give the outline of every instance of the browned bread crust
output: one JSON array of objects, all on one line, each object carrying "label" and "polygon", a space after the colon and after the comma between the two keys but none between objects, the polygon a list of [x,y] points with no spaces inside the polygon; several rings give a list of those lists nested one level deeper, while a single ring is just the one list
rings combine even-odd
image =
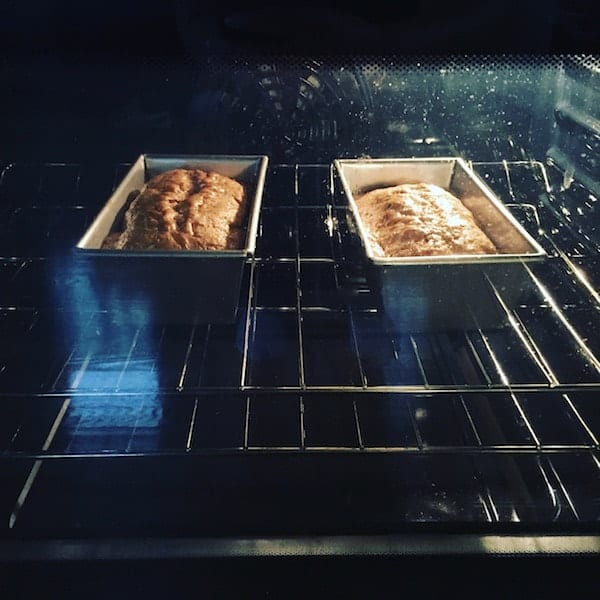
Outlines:
[{"label": "browned bread crust", "polygon": [[466,208],[460,200],[442,188],[431,184],[402,184],[396,186],[376,189],[364,194],[356,200],[360,216],[367,230],[374,253],[379,256],[396,257],[475,254],[495,254],[497,250],[493,243],[478,226],[470,210]]},{"label": "browned bread crust", "polygon": [[103,248],[138,250],[211,250],[238,249],[243,248],[246,234],[247,200],[244,187],[239,182],[215,172],[206,172],[200,169],[185,169],[181,168],[163,172],[150,180],[143,191],[131,204],[124,216],[125,227],[121,233],[108,235],[103,244]]}]

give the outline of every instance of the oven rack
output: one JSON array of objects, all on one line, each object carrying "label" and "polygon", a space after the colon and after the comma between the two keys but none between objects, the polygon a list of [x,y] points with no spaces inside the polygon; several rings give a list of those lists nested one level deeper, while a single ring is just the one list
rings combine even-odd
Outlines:
[{"label": "oven rack", "polygon": [[[596,286],[598,241],[585,230],[590,215],[568,212],[583,190],[556,190],[542,163],[532,162],[472,164],[550,255],[543,265],[526,266],[534,290],[528,301],[511,311],[505,304],[502,291],[492,280],[490,286],[505,319],[505,326],[493,329],[426,333],[390,330],[357,263],[356,248],[347,252],[339,232],[345,221],[345,207],[336,203],[331,168],[326,165],[275,165],[268,174],[256,258],[247,268],[238,318],[234,325],[139,323],[131,316],[94,310],[94,290],[84,280],[72,295],[62,283],[74,275],[67,253],[111,188],[93,183],[97,180],[76,165],[43,165],[37,179],[13,164],[3,170],[0,191],[5,218],[1,263],[0,332],[15,341],[0,355],[0,394],[66,394],[141,392],[333,392],[527,392],[593,390],[600,382],[598,293]],[[29,204],[18,186],[26,173],[31,190]],[[115,186],[127,166],[119,166],[110,182]],[[37,369],[29,367],[35,358]]]},{"label": "oven rack", "polygon": [[[135,323],[129,316],[95,310],[91,289],[72,299],[56,282],[69,275],[68,252],[129,165],[7,164],[0,180],[0,279],[0,438],[2,535],[110,535],[162,534],[219,535],[230,526],[220,518],[234,503],[219,477],[241,478],[235,535],[250,527],[273,533],[305,533],[308,526],[323,530],[393,530],[410,522],[485,523],[488,528],[533,523],[572,529],[597,522],[600,487],[598,328],[600,321],[596,274],[598,241],[588,223],[596,205],[576,183],[564,189],[561,174],[534,161],[472,164],[550,255],[545,264],[529,267],[534,291],[529,302],[506,312],[506,324],[498,329],[424,333],[398,332],[388,329],[342,230],[346,208],[339,202],[330,165],[274,165],[268,171],[256,259],[247,265],[239,315],[233,325]],[[213,525],[187,506],[176,510],[167,490],[197,498],[216,511]],[[305,494],[314,487],[313,470],[333,482],[318,494],[325,504],[316,506]],[[164,522],[136,508],[153,496]],[[106,488],[124,500],[107,513]],[[381,494],[392,494],[384,516],[379,516]],[[270,472],[278,473],[282,487],[272,488]],[[247,483],[247,469],[263,486]],[[207,500],[203,477],[215,497]],[[328,512],[337,501],[346,508]],[[70,509],[56,509],[66,498]],[[275,504],[282,518],[272,520]],[[503,290],[495,288],[501,307]]]}]

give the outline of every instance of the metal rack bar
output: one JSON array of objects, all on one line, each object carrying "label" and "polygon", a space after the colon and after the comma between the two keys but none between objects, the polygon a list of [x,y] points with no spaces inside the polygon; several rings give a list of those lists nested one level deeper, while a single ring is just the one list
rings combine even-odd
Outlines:
[{"label": "metal rack bar", "polygon": [[566,393],[562,395],[565,400],[578,421],[583,428],[596,446],[598,446],[600,442],[599,442],[597,437],[585,421],[578,410],[575,406],[572,401]]},{"label": "metal rack bar", "polygon": [[560,497],[552,485],[544,467],[542,464],[541,459],[538,454],[536,458],[538,463],[539,468],[542,475],[547,486],[548,492],[552,502],[555,512],[553,516],[552,521],[557,521],[562,511],[562,505],[560,499]]},{"label": "metal rack bar", "polygon": [[334,445],[324,446],[264,446],[197,448],[185,449],[185,443],[181,449],[172,450],[128,451],[124,450],[114,451],[67,452],[63,453],[51,452],[19,452],[3,453],[2,459],[53,461],[88,459],[147,458],[179,457],[183,454],[191,456],[238,456],[242,453],[251,452],[266,452],[274,454],[319,454],[323,453],[340,454],[356,453],[379,454],[408,454],[418,456],[438,455],[465,456],[475,457],[480,456],[577,456],[595,449],[588,446],[579,445],[544,446],[539,448],[512,445],[502,446],[433,446],[425,445],[421,448],[417,446],[367,446],[361,447],[357,444],[352,446],[338,446]]},{"label": "metal rack bar", "polygon": [[530,435],[534,442],[537,448],[540,448],[541,444],[539,439],[535,431],[522,406],[514,392],[510,392],[510,396],[513,401],[518,412],[524,423],[525,423]]},{"label": "metal rack bar", "polygon": [[410,335],[411,346],[414,352],[418,366],[422,376],[423,384],[426,389],[429,389],[430,387],[427,377],[420,355],[416,341],[412,335]]},{"label": "metal rack bar", "polygon": [[246,407],[244,425],[244,434],[243,449],[248,451],[249,445],[249,431],[251,403],[250,396],[247,396],[246,401]]},{"label": "metal rack bar", "polygon": [[185,448],[188,452],[191,450],[193,441],[194,429],[195,426],[198,407],[198,397],[196,397],[194,401],[194,405],[187,434]]},{"label": "metal rack bar", "polygon": [[[34,463],[16,501],[15,505],[9,517],[9,529],[13,529],[17,521],[20,512],[25,503],[43,463],[41,459],[37,459]],[[42,452],[48,451],[70,404],[70,399],[66,398],[64,401],[55,419],[42,447]]]},{"label": "metal rack bar", "polygon": [[546,287],[536,276],[527,265],[524,265],[529,275],[540,291],[543,297],[549,304],[560,321],[568,331],[576,342],[580,350],[584,353],[586,357],[592,364],[596,370],[600,373],[600,361],[590,349],[565,316],[563,312],[554,300],[554,299]]},{"label": "metal rack bar", "polygon": [[[329,392],[374,394],[420,394],[424,392],[431,395],[443,395],[448,393],[473,394],[477,395],[483,393],[492,395],[506,393],[510,387],[502,384],[490,386],[456,386],[445,384],[426,386],[420,385],[371,385],[365,389],[361,385],[351,386],[330,386],[318,385],[301,387],[297,386],[280,386],[266,385],[244,386],[243,391],[250,393],[260,392],[271,393],[296,393],[303,392],[311,394]],[[67,394],[72,397],[92,397],[100,393],[108,394],[115,397],[122,396],[148,396],[149,390],[131,390],[95,389],[75,390],[70,388],[51,391],[0,390],[0,399],[36,398],[38,399],[63,397]],[[595,392],[600,390],[598,383],[560,384],[552,387],[533,383],[531,384],[511,384],[510,391],[518,394],[548,392],[556,393]],[[188,387],[179,392],[173,387],[152,388],[152,393],[168,396],[174,394],[183,397],[206,393],[213,394],[240,392],[240,386],[214,385],[216,386]]]},{"label": "metal rack bar", "polygon": [[361,429],[360,421],[356,404],[356,400],[353,400],[352,403],[356,429],[358,441],[358,446],[362,451],[364,448],[364,444]]},{"label": "metal rack bar", "polygon": [[360,374],[360,378],[362,383],[362,388],[367,388],[368,384],[367,378],[363,367],[358,344],[355,324],[353,314],[351,308],[349,311],[349,320],[350,324],[353,343],[353,348],[356,358]]},{"label": "metal rack bar", "polygon": [[558,385],[559,381],[546,361],[543,355],[530,335],[527,329],[520,319],[518,315],[507,306],[502,297],[499,291],[490,279],[486,276],[488,283],[495,297],[505,314],[510,324],[522,342],[524,347],[530,355],[538,367],[547,378],[548,382],[552,386]]},{"label": "metal rack bar", "polygon": [[300,389],[306,389],[305,367],[304,358],[305,354],[303,336],[303,318],[300,281],[300,268],[299,255],[296,264],[296,307],[298,331],[298,357],[299,381]]},{"label": "metal rack bar", "polygon": [[471,353],[474,358],[479,369],[483,375],[486,381],[488,387],[492,387],[492,381],[486,369],[483,364],[479,355],[477,352],[469,335],[468,332],[464,332],[464,336]]},{"label": "metal rack bar", "polygon": [[254,289],[255,283],[255,264],[254,260],[251,260],[250,265],[250,280],[247,301],[247,306],[245,316],[244,339],[244,347],[242,361],[240,386],[242,389],[246,386],[248,362],[248,354],[250,335],[250,327],[252,322],[256,322],[251,317],[256,294]]},{"label": "metal rack bar", "polygon": [[488,352],[491,359],[503,385],[503,386],[510,387],[510,383],[507,376],[504,371],[494,351],[491,347],[490,343],[487,337],[480,328],[476,331],[482,340],[485,347]]},{"label": "metal rack bar", "polygon": [[461,405],[467,417],[467,419],[472,431],[478,446],[483,446],[480,435],[476,427],[474,422],[473,417],[466,404],[463,396],[461,394],[459,397]]},{"label": "metal rack bar", "polygon": [[474,463],[476,462],[472,460],[473,464],[473,469],[480,487],[484,493],[482,499],[482,504],[486,513],[487,521],[491,523],[496,523],[500,521],[499,514],[490,489],[480,471]]},{"label": "metal rack bar", "polygon": [[556,481],[559,489],[562,495],[565,499],[569,508],[572,512],[574,516],[577,521],[581,520],[575,505],[568,490],[564,484],[557,471],[551,461],[546,460],[553,477]]},{"label": "metal rack bar", "polygon": [[425,447],[421,433],[415,418],[414,412],[411,406],[410,397],[407,401],[407,407],[410,420],[417,442],[418,450],[423,451]]},{"label": "metal rack bar", "polygon": [[191,329],[187,346],[183,365],[181,369],[178,381],[176,388],[178,391],[182,390],[184,386],[184,382],[188,368],[188,363],[194,341],[195,334],[196,334],[197,323],[195,321]]},{"label": "metal rack bar", "polygon": [[570,258],[563,250],[558,247],[550,237],[547,238],[554,248],[560,258],[566,266],[568,272],[573,274],[576,278],[578,283],[582,286],[585,292],[590,295],[597,306],[600,306],[600,294],[598,290],[597,291],[578,266],[574,264]]},{"label": "metal rack bar", "polygon": [[[409,385],[377,385],[367,379],[359,334],[361,312],[379,314],[373,309],[352,306],[303,306],[302,279],[304,265],[333,265],[335,291],[339,291],[340,283],[332,246],[330,256],[302,256],[300,238],[300,210],[303,219],[323,213],[323,219],[333,219],[331,204],[300,204],[302,170],[306,165],[289,165],[293,181],[293,205],[284,209],[265,206],[263,212],[275,216],[282,210],[293,211],[294,254],[289,256],[257,256],[251,261],[247,304],[240,322],[244,336],[239,385],[201,385],[201,381],[193,382],[190,374],[204,372],[212,328],[207,324],[203,351],[197,351],[202,329],[195,323],[183,341],[185,352],[175,385],[164,385],[156,392],[172,400],[194,396],[193,407],[181,448],[143,453],[125,452],[60,453],[44,448],[40,451],[4,451],[3,456],[28,457],[38,461],[90,457],[172,456],[183,452],[193,455],[205,455],[250,452],[400,453],[430,455],[442,454],[478,456],[511,454],[540,456],[569,455],[598,450],[598,436],[568,396],[569,392],[585,390],[600,391],[600,384],[594,381],[562,382],[548,361],[545,350],[535,339],[526,318],[507,306],[498,287],[488,278],[488,283],[506,320],[508,330],[515,335],[520,349],[540,373],[540,381],[532,383],[513,378],[504,357],[498,353],[497,337],[490,336],[482,329],[461,332],[458,338],[442,338],[442,333],[434,333],[422,349],[415,333],[408,333],[408,349],[412,351],[421,382]],[[366,430],[356,398],[349,397],[357,439],[353,446],[306,446],[305,398],[323,392],[338,394],[428,394],[433,402],[449,393],[458,393],[454,408],[464,416],[466,435],[475,441],[457,446],[427,445],[415,416],[410,397],[406,398],[410,423],[416,441],[414,445],[365,446]],[[349,351],[356,359],[360,380],[356,385],[307,385],[305,369],[306,351],[303,316],[326,313],[349,320]],[[298,341],[292,359],[298,363],[298,384],[277,386],[251,385],[252,354],[251,337],[257,314],[265,310],[287,313],[296,311]],[[299,394],[298,424],[300,435],[297,447],[249,447],[252,407],[251,396],[256,393]],[[232,392],[246,394],[242,448],[194,448],[194,432],[201,410],[200,399],[203,394],[218,394]],[[589,437],[590,443],[544,443],[518,397],[522,392],[563,394],[571,412]],[[74,346],[54,379],[43,393],[0,389],[0,398],[62,398],[68,390],[74,398],[92,397],[99,392],[82,384],[87,368],[95,359],[94,349],[86,348],[90,327],[95,315],[90,313]],[[498,394],[507,394],[533,443],[485,444],[477,420],[465,398],[481,392],[492,400]],[[270,307],[259,305],[257,282],[259,268],[270,263],[294,265],[295,305]],[[552,282],[526,268],[543,304],[547,302],[556,318],[580,352],[600,373],[600,362],[552,296]],[[552,235],[542,234],[555,251],[561,275],[574,275],[579,289],[599,307],[600,295]],[[133,331],[127,352],[125,344],[112,385],[104,391],[113,398],[123,395],[142,396],[148,391],[126,392],[120,388],[142,334],[139,328]],[[530,166],[541,174],[541,186],[547,192],[550,188],[544,166],[536,161],[499,162],[490,164],[503,168],[511,198],[518,203],[519,189],[510,171],[515,166]],[[567,489],[553,467],[548,474],[540,463],[551,497],[556,492],[555,505],[558,512],[562,497],[577,519],[578,514]],[[499,521],[499,515],[493,496],[480,473],[486,513],[489,521]],[[20,263],[12,278],[17,279],[29,263],[46,258],[8,257],[1,259]],[[156,354],[151,370],[159,369],[158,359],[169,327],[163,326],[155,347]],[[329,200],[333,195],[333,170],[329,167],[329,181],[324,178],[322,196]],[[398,358],[398,340],[382,328]],[[81,189],[83,174],[79,169],[75,180],[76,192]],[[69,368],[76,367],[70,382],[61,383]],[[73,364],[73,358],[81,351],[81,364]],[[543,213],[545,207],[535,207],[535,217]],[[30,332],[41,314],[37,311]],[[39,175],[38,194],[44,183]],[[458,353],[455,357],[448,354],[454,347]],[[120,179],[116,168],[113,184]],[[552,493],[554,479],[560,483]],[[312,186],[312,173],[307,184]]]},{"label": "metal rack bar", "polygon": [[506,160],[503,160],[502,163],[504,170],[507,182],[508,190],[511,197],[516,202],[516,198],[513,189],[509,171],[508,164]]},{"label": "metal rack bar", "polygon": [[116,382],[115,386],[115,390],[119,392],[121,382],[126,371],[129,365],[131,357],[135,349],[140,334],[141,328],[138,328],[135,333],[132,340],[130,348],[123,364],[123,367]]},{"label": "metal rack bar", "polygon": [[[299,373],[299,385],[300,389],[306,389],[306,384],[304,362],[303,322],[302,315],[301,271],[299,234],[299,224],[298,211],[296,210],[294,215],[295,221],[295,257],[294,261],[295,267],[296,303],[297,324],[298,346],[298,354],[297,361]],[[294,165],[294,199],[296,206],[298,202],[299,186],[298,165]],[[302,428],[302,435],[304,441],[304,428]]]}]

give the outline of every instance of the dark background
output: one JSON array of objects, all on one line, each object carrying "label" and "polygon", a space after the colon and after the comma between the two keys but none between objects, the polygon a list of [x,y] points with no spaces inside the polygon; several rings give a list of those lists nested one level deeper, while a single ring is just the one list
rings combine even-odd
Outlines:
[{"label": "dark background", "polygon": [[390,52],[395,53],[470,52],[593,52],[598,50],[598,34],[592,1],[538,0],[459,0],[441,5],[428,0],[407,3],[394,0],[373,0],[361,3],[350,3],[339,0],[304,0],[287,4],[265,0],[257,3],[240,0],[175,0],[136,0],[125,2],[92,0],[84,3],[67,0],[31,0],[25,3],[9,0],[0,7],[0,47],[5,54],[28,54],[66,56],[100,54],[117,58],[137,56],[181,56],[187,53],[197,55],[207,51],[220,53],[257,50],[306,52]]},{"label": "dark background", "polygon": [[[142,152],[186,153],[269,153],[275,161],[325,161],[345,150],[354,155],[373,154],[370,143],[359,140],[361,123],[340,115],[348,114],[352,95],[362,101],[366,114],[369,101],[361,95],[360,75],[329,83],[333,93],[306,115],[307,123],[289,123],[286,114],[268,109],[273,103],[251,71],[239,74],[229,68],[230,60],[285,56],[300,61],[312,56],[324,58],[391,55],[414,64],[419,56],[519,54],[594,53],[600,48],[591,0],[580,2],[518,0],[490,1],[460,0],[440,6],[429,0],[407,3],[390,0],[370,0],[357,5],[339,0],[305,0],[288,4],[271,1],[252,3],[242,0],[152,0],[123,2],[93,0],[84,3],[67,0],[17,2],[11,0],[0,5],[0,161],[83,162],[109,158],[112,162],[132,160]],[[328,131],[335,120],[340,127],[336,146],[325,148],[322,140],[300,147],[295,140],[311,135],[311,122]],[[298,92],[293,76],[279,92],[293,104]],[[369,121],[369,136],[373,139],[378,129]],[[291,128],[292,143],[283,140]],[[332,107],[337,104],[339,115],[332,114]]]}]

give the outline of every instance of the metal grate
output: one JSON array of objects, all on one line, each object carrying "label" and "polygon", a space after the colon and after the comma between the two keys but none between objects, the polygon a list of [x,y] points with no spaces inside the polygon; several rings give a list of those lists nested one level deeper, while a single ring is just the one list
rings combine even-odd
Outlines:
[{"label": "metal grate", "polygon": [[[461,331],[398,331],[390,328],[365,277],[350,236],[344,232],[346,207],[336,203],[330,168],[322,165],[281,165],[274,167],[268,180],[256,260],[248,266],[238,319],[233,325],[171,325],[162,323],[138,324],[127,315],[94,311],[94,291],[86,280],[73,283],[66,253],[85,227],[95,209],[81,205],[59,207],[45,200],[58,198],[43,182],[70,182],[76,195],[80,172],[75,166],[44,166],[29,207],[10,192],[14,177],[21,182],[19,168],[12,166],[4,171],[2,191],[17,205],[7,219],[3,238],[1,327],[22,352],[3,357],[0,390],[9,393],[34,393],[202,392],[217,388],[232,391],[357,391],[392,392],[502,390],[566,391],[594,386],[600,382],[600,368],[595,337],[587,334],[598,327],[598,293],[593,283],[599,241],[581,231],[594,215],[581,212],[579,223],[571,217],[560,221],[551,199],[565,208],[566,200],[553,191],[543,164],[532,162],[513,163],[477,163],[473,165],[551,255],[544,264],[524,267],[532,280],[529,298],[514,310],[508,309],[501,286],[490,279],[489,286],[505,319],[499,328]],[[40,377],[31,377],[31,363],[22,358],[38,356]],[[113,181],[118,181],[123,168],[118,169]]]},{"label": "metal grate", "polygon": [[[267,178],[256,259],[248,265],[237,321],[231,325],[136,323],[125,315],[94,310],[93,290],[78,281],[76,297],[70,294],[67,253],[127,166],[98,165],[92,171],[78,165],[6,166],[0,181],[3,221],[0,248],[0,405],[0,448],[3,459],[18,459],[29,479],[20,480],[17,506],[11,505],[12,528],[43,462],[51,472],[38,486],[45,494],[65,474],[95,460],[204,458],[264,455],[285,462],[288,454],[303,456],[353,456],[360,471],[364,455],[394,456],[410,470],[429,456],[438,466],[455,460],[453,489],[470,508],[441,510],[444,501],[405,510],[403,519],[413,520],[419,509],[432,521],[454,518],[487,522],[596,520],[598,516],[600,418],[596,407],[600,390],[600,305],[596,278],[600,240],[585,228],[590,216],[560,213],[576,189],[561,189],[543,163],[526,161],[472,164],[550,254],[545,263],[527,268],[531,282],[530,299],[511,311],[504,302],[502,286],[488,282],[504,318],[500,327],[459,331],[395,331],[388,326],[355,256],[351,238],[343,234],[346,207],[339,202],[330,165],[274,165]],[[428,480],[415,471],[407,481]]]}]

